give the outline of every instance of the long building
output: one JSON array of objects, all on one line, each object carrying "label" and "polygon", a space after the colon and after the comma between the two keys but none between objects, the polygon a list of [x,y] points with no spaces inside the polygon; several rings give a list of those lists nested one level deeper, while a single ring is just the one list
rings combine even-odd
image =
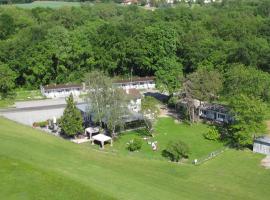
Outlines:
[{"label": "long building", "polygon": [[[54,84],[42,86],[40,86],[41,94],[46,97],[49,98],[61,98],[69,96],[71,94],[73,94],[73,96],[78,96],[81,94],[86,92],[87,90],[84,83],[82,84]],[[154,89],[155,87],[154,77],[140,77],[130,80],[118,80],[113,82],[114,86],[121,88],[125,90],[136,89],[142,90],[143,89]]]},{"label": "long building", "polygon": [[85,90],[84,84],[61,84],[55,85],[57,84],[54,84],[50,85],[40,86],[41,94],[46,97],[49,98],[57,98],[66,97],[70,95],[71,94],[74,96],[78,96],[83,92],[81,91]]},{"label": "long building", "polygon": [[138,77],[136,78],[135,78],[127,80],[120,80],[114,81],[115,86],[120,87],[118,88],[129,89],[153,89],[155,88],[155,84],[154,77]]}]

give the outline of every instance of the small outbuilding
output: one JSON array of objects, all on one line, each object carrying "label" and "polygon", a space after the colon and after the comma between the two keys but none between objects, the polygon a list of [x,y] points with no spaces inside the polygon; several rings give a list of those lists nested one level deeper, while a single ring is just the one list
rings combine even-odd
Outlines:
[{"label": "small outbuilding", "polygon": [[263,137],[259,137],[255,139],[254,138],[253,151],[254,152],[259,153],[267,155],[270,155],[270,136],[261,136]]},{"label": "small outbuilding", "polygon": [[225,123],[230,123],[234,119],[230,116],[228,107],[218,104],[202,103],[198,108],[199,112],[199,116],[204,119],[211,120],[216,122]]}]

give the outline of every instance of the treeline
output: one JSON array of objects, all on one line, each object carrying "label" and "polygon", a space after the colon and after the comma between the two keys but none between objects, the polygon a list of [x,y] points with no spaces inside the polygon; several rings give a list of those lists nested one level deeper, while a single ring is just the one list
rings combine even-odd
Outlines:
[{"label": "treeline", "polygon": [[[199,68],[212,68],[223,74],[228,74],[234,64],[242,64],[244,70],[252,69],[261,73],[270,71],[270,0],[252,1],[246,1],[225,1],[219,4],[187,6],[189,4],[181,4],[174,8],[157,9],[156,11],[149,11],[136,6],[122,6],[115,4],[100,4],[78,7],[67,7],[57,10],[46,8],[37,8],[30,10],[26,10],[13,7],[0,7],[0,60],[1,90],[5,92],[14,87],[38,88],[40,84],[72,82],[80,82],[83,78],[85,73],[94,69],[101,70],[111,76],[127,76],[132,72],[134,76],[156,75],[159,85],[171,93],[179,87],[179,80],[185,75],[195,71]],[[264,95],[266,99],[269,95]]]}]

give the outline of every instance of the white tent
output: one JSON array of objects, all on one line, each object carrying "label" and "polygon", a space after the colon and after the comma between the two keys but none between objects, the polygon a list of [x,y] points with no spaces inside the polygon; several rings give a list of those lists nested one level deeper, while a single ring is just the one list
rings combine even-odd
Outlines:
[{"label": "white tent", "polygon": [[85,136],[88,132],[90,136],[90,139],[92,139],[92,134],[94,133],[98,133],[99,132],[99,128],[97,127],[89,127],[85,129]]},{"label": "white tent", "polygon": [[109,141],[110,141],[111,147],[113,145],[113,141],[112,138],[103,134],[99,134],[92,137],[92,144],[94,144],[94,140],[101,142],[102,148],[104,148],[104,142]]}]

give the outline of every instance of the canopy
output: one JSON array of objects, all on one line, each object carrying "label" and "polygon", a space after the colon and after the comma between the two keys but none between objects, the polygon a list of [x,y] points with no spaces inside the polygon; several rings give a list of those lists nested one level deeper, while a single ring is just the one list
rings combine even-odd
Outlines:
[{"label": "canopy", "polygon": [[92,138],[92,134],[94,133],[98,133],[99,132],[99,128],[97,127],[89,127],[85,129],[85,134],[88,133],[89,133],[90,137],[90,140]]},{"label": "canopy", "polygon": [[111,137],[108,136],[103,134],[99,134],[92,137],[92,145],[94,141],[95,140],[101,142],[102,148],[104,148],[104,142],[109,141],[110,141],[112,147],[112,142],[113,142]]}]

